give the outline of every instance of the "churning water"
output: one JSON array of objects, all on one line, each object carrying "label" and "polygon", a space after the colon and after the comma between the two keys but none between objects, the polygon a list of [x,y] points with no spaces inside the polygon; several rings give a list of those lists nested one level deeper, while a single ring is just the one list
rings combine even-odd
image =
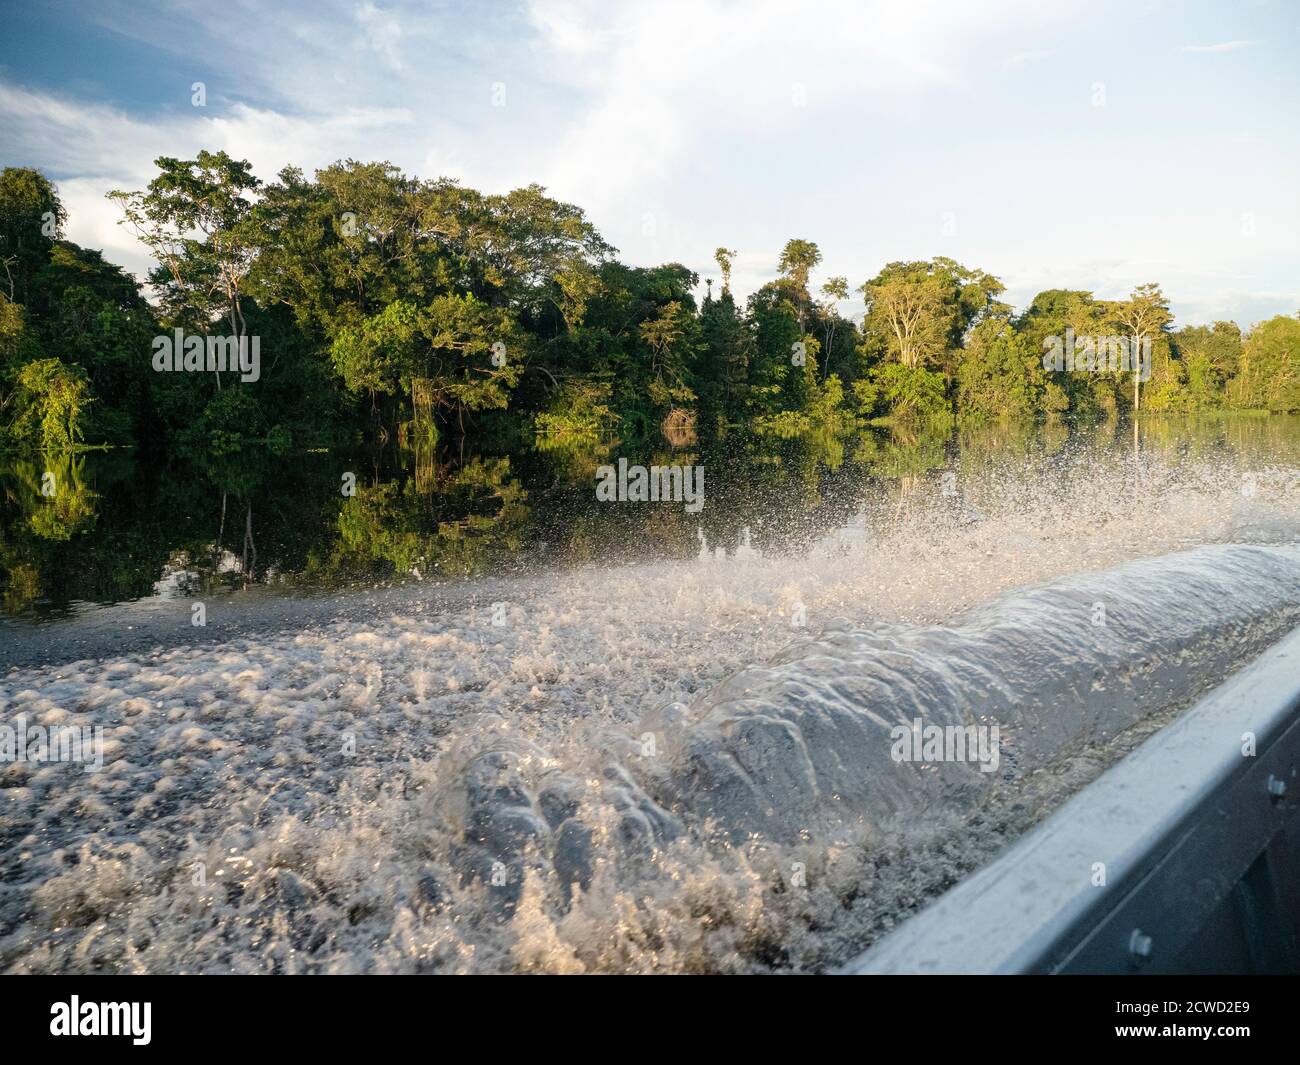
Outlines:
[{"label": "churning water", "polygon": [[[586,563],[435,591],[418,585],[389,609],[312,621],[290,630],[14,669],[0,679],[0,720],[104,727],[104,769],[11,761],[0,769],[0,969],[19,972],[162,971],[810,971],[842,961],[995,852],[1074,789],[1300,622],[1300,472],[1293,453],[1200,453],[1176,446],[1140,452],[1090,448],[1029,461],[986,455],[978,467],[886,479],[884,492],[837,487],[844,519],[812,533],[771,518],[720,540],[701,523],[690,556],[643,558],[629,542],[607,542]],[[997,745],[993,761],[897,757],[899,729],[914,736],[917,726],[974,728]]]}]

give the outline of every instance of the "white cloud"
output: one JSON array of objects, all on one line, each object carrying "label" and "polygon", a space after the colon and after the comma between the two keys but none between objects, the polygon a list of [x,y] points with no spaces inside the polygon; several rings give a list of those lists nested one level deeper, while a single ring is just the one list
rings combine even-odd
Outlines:
[{"label": "white cloud", "polygon": [[1003,70],[1010,70],[1040,62],[1053,57],[1057,54],[1057,50],[1052,49],[1021,52],[1010,56],[1003,64]]},{"label": "white cloud", "polygon": [[1184,45],[1180,50],[1189,53],[1221,53],[1234,51],[1249,47],[1256,42],[1245,40],[1235,40],[1206,45]]},{"label": "white cloud", "polygon": [[[150,262],[131,234],[116,224],[121,210],[105,196],[114,188],[139,189],[157,173],[151,161],[163,154],[190,158],[202,148],[221,150],[253,162],[255,174],[269,181],[284,165],[295,164],[308,169],[323,166],[350,152],[362,158],[382,158],[385,148],[408,137],[415,118],[403,108],[354,108],[327,118],[296,117],[238,104],[225,113],[200,109],[163,115],[148,123],[106,105],[89,105],[0,83],[0,130],[6,143],[23,145],[23,156],[14,162],[42,167],[55,181],[69,214],[67,234],[75,242],[104,251],[109,258],[142,277]],[[436,153],[427,153],[424,162],[436,164]]]},{"label": "white cloud", "polygon": [[1027,5],[1015,3],[973,11],[966,5],[921,0],[907,4],[832,2],[813,11],[776,0],[758,0],[740,9],[728,4],[678,0],[650,5],[614,5],[602,2],[554,4],[539,0],[528,7],[539,35],[539,74],[581,88],[586,97],[545,167],[556,185],[585,204],[613,206],[631,197],[645,201],[666,172],[715,147],[719,137],[744,134],[769,137],[808,126],[809,112],[822,116],[850,112],[863,119],[888,109],[898,96],[957,81],[961,50]]},{"label": "white cloud", "polygon": [[[1043,13],[1029,0],[985,4],[830,0],[813,8],[769,0],[668,0],[653,4],[584,0],[518,0],[517,6],[417,3],[412,0],[323,0],[312,9],[242,7],[238,48],[229,48],[228,12],[201,5],[175,7],[164,20],[143,6],[117,4],[105,20],[116,32],[179,57],[220,55],[220,63],[177,78],[176,100],[145,114],[0,82],[0,133],[10,162],[43,167],[59,181],[70,210],[70,236],[138,269],[144,260],[101,195],[112,187],[141,188],[152,175],[152,158],[225,147],[268,181],[287,162],[309,171],[340,158],[386,159],[422,177],[449,176],[492,192],[537,181],[582,208],[630,264],[677,261],[716,279],[713,250],[720,244],[739,249],[732,285],[741,298],[773,276],[780,247],[792,235],[819,241],[826,257],[822,275],[845,274],[855,287],[890,260],[946,254],[1007,277],[1013,298],[1051,286],[1108,289],[1159,279],[1178,306],[1210,308],[1218,292],[1260,290],[1263,300],[1287,300],[1300,217],[1289,196],[1296,169],[1282,138],[1241,140],[1240,121],[1176,133],[1128,118],[1150,103],[1118,77],[1110,106],[1093,109],[1075,38],[1093,14],[1076,2]],[[190,81],[209,79],[209,107],[189,106]],[[1258,212],[1258,237],[1242,240],[1240,217]],[[1228,41],[1183,50],[1229,52],[1252,42]],[[960,224],[956,236],[941,235],[941,217],[951,211]],[[507,107],[491,106],[491,85],[507,85]],[[1057,91],[1065,72],[1079,69],[1078,86]],[[1139,169],[1100,164],[1105,159],[1141,160]],[[1170,44],[1165,65],[1188,70]]]},{"label": "white cloud", "polygon": [[389,70],[398,71],[402,70],[402,61],[398,50],[404,34],[399,19],[379,9],[368,0],[356,8],[355,19],[365,32],[365,42],[368,47],[382,58]]},{"label": "white cloud", "polygon": [[[932,0],[908,4],[833,2],[811,15],[774,0],[760,0],[742,10],[719,0],[622,5],[573,0],[529,3],[513,37],[501,17],[432,11],[422,6],[366,2],[307,15],[248,10],[240,48],[229,53],[227,84],[209,86],[209,108],[194,109],[179,95],[176,108],[145,118],[110,108],[0,84],[0,127],[30,162],[77,179],[78,199],[71,232],[105,241],[104,212],[93,193],[118,185],[138,187],[149,178],[153,157],[219,147],[250,160],[264,179],[290,161],[308,170],[341,157],[386,158],[431,177],[436,170],[494,190],[537,181],[583,206],[635,260],[667,256],[706,265],[719,236],[701,233],[666,185],[713,152],[720,137],[795,138],[811,118],[886,111],[898,97],[957,79],[963,42],[994,29],[1029,6],[1021,0],[973,13],[963,4]],[[117,8],[111,21],[118,32],[175,52],[178,38],[222,40],[228,31],[224,14],[202,7],[186,7],[169,35],[145,10]],[[490,109],[489,85],[499,78],[508,82],[508,108]],[[241,91],[284,101],[277,106],[224,102]]]}]

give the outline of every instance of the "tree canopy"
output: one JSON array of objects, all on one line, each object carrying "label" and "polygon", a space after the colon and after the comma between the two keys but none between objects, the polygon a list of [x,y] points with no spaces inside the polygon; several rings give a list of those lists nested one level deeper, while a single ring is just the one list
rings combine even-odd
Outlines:
[{"label": "tree canopy", "polygon": [[[369,438],[512,432],[616,434],[624,438],[741,429],[786,436],[878,419],[1096,418],[1139,411],[1300,410],[1300,317],[1280,316],[1245,330],[1230,322],[1177,328],[1160,286],[1145,284],[1118,300],[1066,288],[1039,293],[1019,314],[1001,300],[1006,287],[996,276],[947,258],[891,262],[861,284],[822,270],[823,250],[807,237],[791,238],[770,265],[773,278],[740,303],[733,291],[734,247],[718,246],[719,291],[685,264],[627,265],[578,206],[554,199],[538,184],[498,194],[407,174],[387,161],[342,160],[308,175],[291,165],[266,183],[227,152],[200,151],[192,160],[161,156],[145,189],[110,194],[156,264],[142,284],[98,253],[63,239],[67,216],[53,184],[35,170],[9,167],[0,176],[0,444],[17,450],[119,444],[225,452],[245,446],[318,447]],[[255,382],[205,363],[203,374],[155,373],[149,358],[154,339],[176,336],[256,338],[265,366]],[[1056,366],[1043,353],[1067,342],[1089,352],[1149,352],[1149,366],[1104,359]]]}]

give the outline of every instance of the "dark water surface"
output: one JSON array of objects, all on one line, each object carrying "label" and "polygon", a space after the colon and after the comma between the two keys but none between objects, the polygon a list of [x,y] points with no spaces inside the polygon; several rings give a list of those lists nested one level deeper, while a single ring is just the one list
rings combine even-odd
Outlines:
[{"label": "dark water surface", "polygon": [[[832,530],[886,524],[917,494],[936,493],[960,512],[967,482],[990,467],[1025,467],[1026,474],[1131,464],[1137,478],[1145,462],[1214,462],[1242,480],[1243,498],[1251,495],[1250,470],[1300,465],[1300,417],[1237,417],[1145,421],[1137,428],[1113,423],[1072,430],[1063,426],[996,426],[952,433],[875,429],[847,437],[788,441],[733,437],[724,443],[651,452],[622,447],[617,442],[578,441],[501,456],[431,448],[418,452],[395,449],[272,456],[256,451],[211,466],[147,461],[130,452],[0,459],[0,624],[64,622],[89,618],[115,604],[161,605],[217,597],[262,602],[269,591],[307,596],[420,582],[457,582],[490,576],[537,574],[588,564],[612,565],[689,558],[745,542],[767,554],[792,551]],[[696,515],[675,504],[600,503],[595,495],[596,468],[624,457],[630,462],[704,466],[706,504]],[[341,491],[348,474],[355,475],[355,495]],[[54,496],[42,495],[47,473],[53,476]]]}]

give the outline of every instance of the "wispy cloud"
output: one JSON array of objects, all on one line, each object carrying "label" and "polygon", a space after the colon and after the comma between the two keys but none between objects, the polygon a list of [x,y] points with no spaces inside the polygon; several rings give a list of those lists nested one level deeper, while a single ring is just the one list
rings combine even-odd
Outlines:
[{"label": "wispy cloud", "polygon": [[403,65],[399,50],[403,35],[403,29],[398,18],[379,9],[368,1],[357,8],[355,15],[356,20],[365,33],[368,46],[379,55],[387,67],[394,71],[400,71]]},{"label": "wispy cloud", "polygon": [[1257,42],[1246,40],[1235,40],[1205,45],[1183,45],[1181,51],[1188,53],[1222,53],[1240,50],[1251,46]]},{"label": "wispy cloud", "polygon": [[1057,54],[1056,48],[1046,50],[1033,50],[1014,54],[1004,61],[1002,70],[1010,70],[1040,62],[1050,58]]}]

